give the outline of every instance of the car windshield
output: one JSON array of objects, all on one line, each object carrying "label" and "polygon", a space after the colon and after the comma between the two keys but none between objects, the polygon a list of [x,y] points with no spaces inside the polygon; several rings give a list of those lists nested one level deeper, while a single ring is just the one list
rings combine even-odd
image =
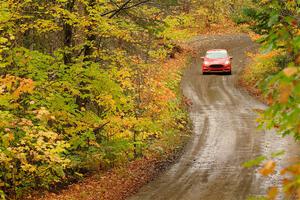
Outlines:
[{"label": "car windshield", "polygon": [[215,59],[220,58],[224,58],[228,57],[227,51],[213,51],[211,52],[207,52],[206,55],[207,58]]}]

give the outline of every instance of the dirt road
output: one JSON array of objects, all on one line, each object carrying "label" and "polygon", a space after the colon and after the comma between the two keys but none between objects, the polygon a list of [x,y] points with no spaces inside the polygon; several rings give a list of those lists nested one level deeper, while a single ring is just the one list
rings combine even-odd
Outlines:
[{"label": "dirt road", "polygon": [[[183,155],[179,161],[155,180],[142,188],[137,194],[129,199],[132,200],[244,200],[250,195],[264,194],[268,186],[272,183],[278,182],[278,176],[274,175],[271,179],[266,179],[261,177],[257,174],[255,169],[245,169],[240,165],[244,162],[254,158],[259,155],[272,153],[287,147],[294,148],[292,140],[283,140],[278,138],[274,133],[257,131],[255,121],[256,115],[253,109],[264,108],[264,105],[255,100],[244,92],[237,88],[236,84],[237,74],[247,64],[247,59],[246,52],[255,50],[256,46],[246,35],[240,34],[235,35],[211,36],[208,37],[202,36],[193,39],[189,44],[198,50],[199,54],[197,58],[193,59],[191,65],[186,71],[182,81],[182,88],[185,95],[192,100],[193,104],[191,108],[190,114],[194,127],[194,134]],[[233,61],[234,71],[232,76],[220,75],[201,75],[200,68],[201,61],[200,56],[203,56],[205,51],[212,48],[226,48],[233,57]],[[283,161],[277,160],[280,164],[284,165]],[[293,157],[290,155],[284,155],[287,157]]]}]

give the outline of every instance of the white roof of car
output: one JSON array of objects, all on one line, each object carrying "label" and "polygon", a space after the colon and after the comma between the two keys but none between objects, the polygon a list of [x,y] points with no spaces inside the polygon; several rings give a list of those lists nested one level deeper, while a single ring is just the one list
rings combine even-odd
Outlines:
[{"label": "white roof of car", "polygon": [[209,53],[210,52],[227,52],[227,50],[225,49],[214,49],[206,51]]}]

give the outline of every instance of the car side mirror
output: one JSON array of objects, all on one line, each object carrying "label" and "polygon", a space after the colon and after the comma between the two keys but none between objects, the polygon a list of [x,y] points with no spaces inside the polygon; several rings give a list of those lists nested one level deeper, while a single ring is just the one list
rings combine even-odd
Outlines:
[{"label": "car side mirror", "polygon": [[229,57],[232,61],[233,57],[232,56]]}]

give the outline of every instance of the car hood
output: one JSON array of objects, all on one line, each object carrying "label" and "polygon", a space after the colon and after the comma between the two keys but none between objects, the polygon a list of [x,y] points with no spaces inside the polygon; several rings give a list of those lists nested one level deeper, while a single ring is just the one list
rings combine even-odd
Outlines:
[{"label": "car hood", "polygon": [[223,64],[230,59],[227,58],[225,58],[215,59],[205,58],[204,61],[209,63],[210,64]]}]

